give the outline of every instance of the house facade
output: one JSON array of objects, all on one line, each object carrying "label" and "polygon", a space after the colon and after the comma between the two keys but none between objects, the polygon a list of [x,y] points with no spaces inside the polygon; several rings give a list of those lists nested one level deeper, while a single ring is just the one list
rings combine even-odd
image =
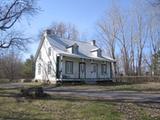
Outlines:
[{"label": "house facade", "polygon": [[52,32],[48,30],[44,33],[44,37],[41,40],[36,54],[35,61],[36,64],[35,69],[35,80],[46,82],[56,83],[59,81],[103,81],[112,80],[113,75],[112,72],[112,64],[116,61],[108,57],[104,57],[102,54],[102,50],[96,46],[96,41],[94,40],[90,42],[78,41],[63,39],[56,36],[51,33]]}]

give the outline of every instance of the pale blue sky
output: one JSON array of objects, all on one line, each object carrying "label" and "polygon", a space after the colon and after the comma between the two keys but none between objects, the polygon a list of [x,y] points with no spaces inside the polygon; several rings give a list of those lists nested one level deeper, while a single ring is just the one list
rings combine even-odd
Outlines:
[{"label": "pale blue sky", "polygon": [[[71,23],[75,24],[81,33],[83,33],[89,37],[86,38],[91,39],[95,39],[96,35],[95,34],[96,22],[102,17],[104,13],[111,5],[113,1],[113,0],[39,0],[38,2],[38,6],[43,10],[38,14],[32,18],[30,18],[26,21],[21,22],[19,27],[22,28],[23,25],[23,31],[33,38],[36,41],[30,45],[29,46],[29,50],[27,54],[25,54],[24,58],[27,58],[30,54],[34,55],[37,49],[38,43],[39,45],[39,41],[37,38],[39,31],[46,28],[46,27],[50,25],[54,22],[62,22]],[[126,8],[127,9],[131,4],[132,0],[114,0],[114,2],[121,7],[125,9]]]}]

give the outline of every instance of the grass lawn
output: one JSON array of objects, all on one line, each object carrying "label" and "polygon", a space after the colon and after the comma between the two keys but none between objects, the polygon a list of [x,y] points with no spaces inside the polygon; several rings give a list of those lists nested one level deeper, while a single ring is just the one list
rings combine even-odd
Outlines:
[{"label": "grass lawn", "polygon": [[0,79],[0,83],[9,83],[9,79]]},{"label": "grass lawn", "polygon": [[[51,96],[47,98],[41,99],[35,99],[20,97],[16,95],[20,93],[18,89],[12,88],[8,89],[4,88],[2,89],[1,87],[0,92],[0,120],[6,119],[19,120],[159,120],[160,118],[160,106],[158,109],[159,104],[137,103],[119,103],[115,102],[99,101],[91,100],[87,98],[73,98],[62,96]],[[108,86],[105,88],[105,86],[93,86],[93,88],[96,87],[100,87],[100,89],[108,89],[112,89],[112,86]],[[83,85],[81,86],[76,86],[80,89],[92,88],[91,86]],[[32,86],[33,88],[34,84],[30,84],[28,83],[24,85],[27,87]]]}]

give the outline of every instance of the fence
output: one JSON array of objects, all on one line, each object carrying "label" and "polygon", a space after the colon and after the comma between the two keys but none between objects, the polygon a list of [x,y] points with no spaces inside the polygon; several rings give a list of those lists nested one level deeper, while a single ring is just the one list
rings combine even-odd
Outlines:
[{"label": "fence", "polygon": [[137,83],[152,82],[160,82],[160,76],[118,76],[114,78],[114,82],[129,83]]}]

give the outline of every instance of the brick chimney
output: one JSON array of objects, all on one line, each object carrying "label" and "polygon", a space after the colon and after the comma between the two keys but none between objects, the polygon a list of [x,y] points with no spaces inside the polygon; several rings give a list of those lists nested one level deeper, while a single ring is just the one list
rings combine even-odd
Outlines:
[{"label": "brick chimney", "polygon": [[53,32],[49,29],[46,29],[48,30],[45,30],[44,35],[45,37],[52,34],[50,33]]},{"label": "brick chimney", "polygon": [[96,40],[92,40],[91,43],[91,45],[96,46]]}]

